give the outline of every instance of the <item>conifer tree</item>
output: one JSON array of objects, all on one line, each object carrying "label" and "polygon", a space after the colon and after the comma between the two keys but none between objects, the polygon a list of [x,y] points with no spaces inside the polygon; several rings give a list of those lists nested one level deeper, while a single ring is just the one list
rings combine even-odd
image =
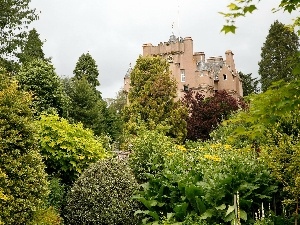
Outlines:
[{"label": "conifer tree", "polygon": [[258,78],[252,78],[252,73],[248,74],[245,74],[241,72],[239,72],[239,75],[242,81],[243,95],[244,97],[249,95],[253,93],[258,93],[259,91],[259,86],[258,88],[259,82]]},{"label": "conifer tree", "polygon": [[96,87],[100,85],[99,81],[98,80],[99,73],[96,62],[89,53],[85,54],[82,54],[79,58],[75,68],[73,72],[75,76],[74,77],[79,80],[85,77],[85,78],[89,83],[91,85],[94,87]]},{"label": "conifer tree", "polygon": [[131,85],[128,96],[129,100],[129,104],[123,111],[124,118],[126,123],[125,128],[129,133],[136,133],[141,125],[146,127],[146,129],[153,130],[159,128],[166,129],[166,134],[179,140],[183,140],[186,135],[186,125],[185,118],[187,115],[187,109],[179,101],[175,102],[176,92],[176,81],[170,77],[169,64],[163,59],[159,57],[139,57],[133,70],[130,75]]},{"label": "conifer tree", "polygon": [[45,60],[45,56],[42,47],[43,47],[43,43],[40,39],[38,32],[34,29],[32,29],[29,33],[28,38],[23,48],[22,49],[22,54],[21,52],[18,56],[19,58],[21,63],[24,63],[32,61],[34,59],[40,59]]},{"label": "conifer tree", "polygon": [[294,64],[295,59],[299,46],[299,39],[297,35],[282,23],[275,21],[271,26],[265,42],[262,48],[261,57],[261,61],[257,64],[259,64],[259,73],[261,77],[262,91],[265,91],[271,86],[272,82],[281,80],[290,81],[294,79],[294,77],[292,73],[293,69],[292,64]]}]

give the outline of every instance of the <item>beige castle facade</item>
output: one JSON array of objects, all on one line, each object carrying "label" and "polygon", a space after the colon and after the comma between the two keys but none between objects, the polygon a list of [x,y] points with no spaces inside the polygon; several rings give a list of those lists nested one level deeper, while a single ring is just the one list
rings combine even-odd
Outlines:
[{"label": "beige castle facade", "polygon": [[[205,58],[204,52],[193,52],[193,41],[191,37],[181,38],[177,38],[172,34],[168,42],[161,43],[154,47],[151,43],[143,45],[143,56],[160,56],[166,59],[170,65],[171,76],[177,81],[177,98],[179,99],[184,96],[184,92],[191,89],[196,92],[199,92],[206,97],[211,96],[218,90],[226,90],[231,95],[238,98],[243,96],[242,83],[235,66],[233,55],[234,55],[231,50],[225,51],[225,59],[221,56]],[[130,74],[131,70],[130,68],[124,78],[124,91],[128,92],[130,87]]]}]

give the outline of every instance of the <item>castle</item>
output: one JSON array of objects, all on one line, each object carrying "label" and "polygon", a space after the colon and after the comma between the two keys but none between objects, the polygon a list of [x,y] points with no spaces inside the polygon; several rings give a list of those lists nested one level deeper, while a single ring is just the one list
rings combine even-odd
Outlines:
[{"label": "castle", "polygon": [[[166,59],[170,65],[171,76],[177,81],[177,100],[183,97],[185,91],[190,90],[197,92],[199,92],[206,97],[212,96],[217,90],[226,90],[231,95],[236,98],[243,97],[242,82],[236,69],[233,57],[234,53],[230,50],[225,51],[225,61],[222,56],[210,57],[206,60],[204,52],[193,52],[193,41],[191,37],[182,38],[178,38],[174,35],[171,35],[168,42],[161,43],[156,46],[154,46],[150,43],[143,45],[143,56],[160,56]],[[130,68],[127,72],[124,78],[124,91],[128,93],[130,86],[130,74],[132,69]]]}]

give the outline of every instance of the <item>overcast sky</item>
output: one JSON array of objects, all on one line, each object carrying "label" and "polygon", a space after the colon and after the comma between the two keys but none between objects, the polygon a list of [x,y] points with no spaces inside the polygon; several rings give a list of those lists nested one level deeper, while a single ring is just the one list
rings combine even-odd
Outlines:
[{"label": "overcast sky", "polygon": [[[142,52],[142,44],[149,43],[156,45],[160,42],[168,41],[173,31],[176,36],[187,37],[192,37],[194,44],[194,52],[204,51],[207,57],[220,55],[225,56],[225,51],[229,49],[233,51],[237,70],[246,73],[251,73],[258,78],[258,64],[261,50],[271,24],[277,19],[284,23],[290,23],[292,18],[289,14],[281,12],[271,14],[270,10],[278,5],[279,0],[264,0],[258,4],[259,10],[247,17],[238,19],[236,23],[238,29],[235,35],[219,33],[226,20],[218,12],[225,11],[230,0],[153,0],[149,1],[135,0],[50,0],[32,0],[31,7],[41,11],[39,20],[34,22],[32,26],[37,29],[41,39],[46,41],[43,49],[46,56],[51,57],[58,75],[72,76],[78,58],[84,53],[89,52],[96,61],[100,73],[99,80],[101,84],[99,88],[103,98],[113,98],[123,85],[123,80],[130,63],[134,66],[136,60]],[[171,29],[174,22],[174,30]]]}]

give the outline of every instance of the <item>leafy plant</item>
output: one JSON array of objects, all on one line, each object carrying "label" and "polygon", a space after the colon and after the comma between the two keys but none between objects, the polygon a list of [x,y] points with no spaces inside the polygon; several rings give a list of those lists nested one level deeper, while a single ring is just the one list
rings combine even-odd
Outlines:
[{"label": "leafy plant", "polygon": [[138,208],[138,204],[134,201],[132,199],[133,192],[139,187],[132,173],[125,160],[119,160],[115,158],[110,158],[112,159],[101,160],[89,167],[80,177],[75,183],[68,195],[67,204],[64,210],[65,223],[77,225],[86,224],[94,224],[117,225],[119,224],[130,225],[138,224],[138,218],[134,215],[134,211]]},{"label": "leafy plant", "polygon": [[146,182],[149,178],[149,174],[154,175],[159,174],[162,172],[164,164],[164,155],[171,149],[175,146],[171,138],[166,137],[163,133],[153,130],[155,131],[143,131],[133,140],[131,148],[132,152],[129,157],[129,163],[135,175],[136,179],[140,182]]},{"label": "leafy plant", "polygon": [[273,195],[277,190],[274,179],[263,162],[257,161],[255,153],[249,149],[238,150],[229,145],[224,145],[216,143],[202,143],[188,142],[186,146],[177,146],[164,153],[164,163],[162,166],[162,170],[159,174],[150,176],[148,182],[142,185],[143,190],[137,193],[135,197],[148,209],[136,212],[144,215],[144,223],[153,223],[161,221],[171,213],[175,219],[175,221],[184,223],[187,218],[191,220],[190,216],[201,223],[205,221],[209,224],[231,222],[235,217],[233,198],[235,193],[239,191],[240,216],[246,224],[251,224],[252,219],[247,214],[253,212],[258,206],[256,202],[266,201],[267,202],[271,201]]},{"label": "leafy plant", "polygon": [[35,136],[36,132],[33,122],[33,116],[30,106],[32,98],[30,94],[20,90],[16,81],[8,75],[0,68],[0,158],[0,224],[27,224],[32,218],[33,212],[42,206],[48,194],[48,187],[47,176],[45,172],[45,166],[42,161],[42,157],[38,150]]},{"label": "leafy plant", "polygon": [[193,91],[186,92],[184,97],[182,100],[183,104],[186,105],[189,111],[189,115],[187,118],[187,139],[195,141],[199,139],[204,140],[209,139],[209,133],[213,131],[218,125],[221,121],[228,118],[230,114],[239,109],[239,108],[245,104],[241,104],[238,100],[229,95],[225,90],[216,92],[212,97],[205,98],[205,96],[198,93],[194,93]]},{"label": "leafy plant", "polygon": [[61,118],[57,115],[41,115],[40,120],[35,122],[39,130],[39,141],[41,152],[44,157],[48,174],[53,174],[58,176],[66,184],[71,184],[90,164],[106,157],[107,155],[100,141],[95,138],[93,133],[90,129],[85,129],[81,123],[75,124],[71,124],[65,119]]},{"label": "leafy plant", "polygon": [[34,212],[33,220],[28,223],[28,225],[59,225],[63,224],[63,221],[59,214],[53,207],[48,207],[50,208],[40,209]]}]

